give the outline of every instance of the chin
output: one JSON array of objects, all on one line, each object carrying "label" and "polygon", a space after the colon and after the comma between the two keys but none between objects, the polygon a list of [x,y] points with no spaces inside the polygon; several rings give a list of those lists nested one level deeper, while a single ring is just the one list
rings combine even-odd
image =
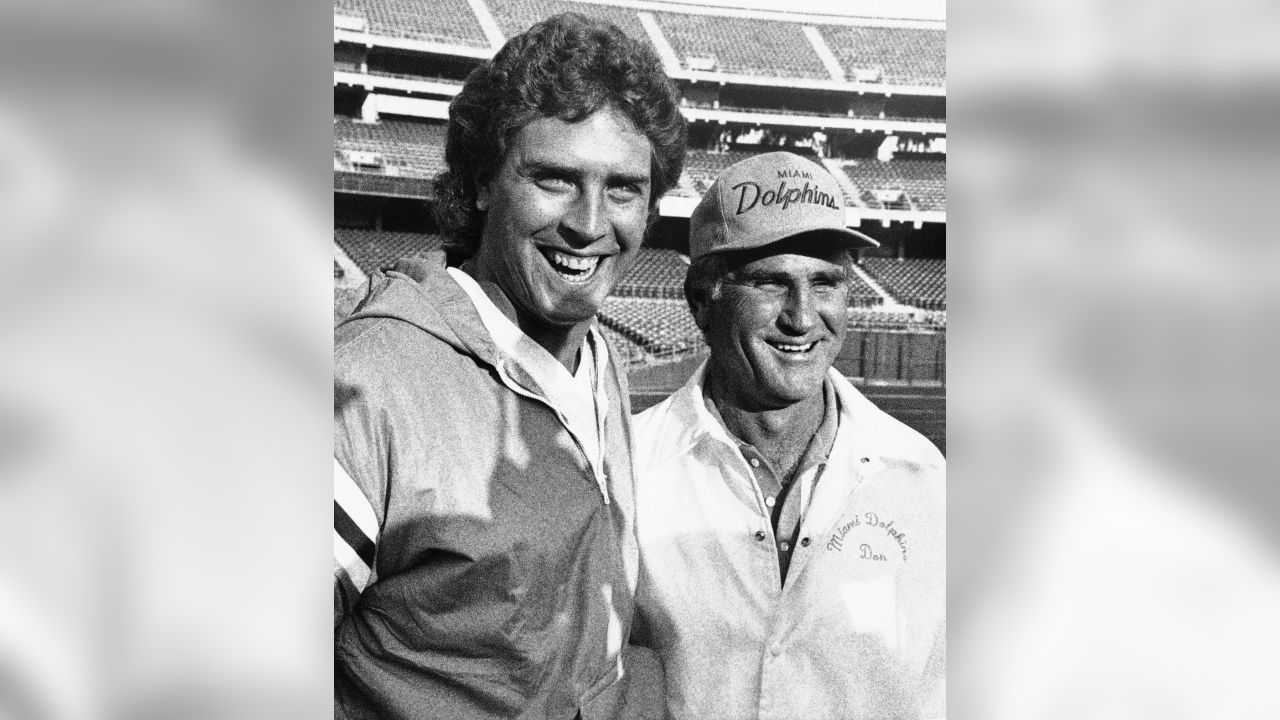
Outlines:
[{"label": "chin", "polygon": [[821,396],[822,392],[821,377],[814,381],[809,381],[790,383],[782,387],[777,388],[776,396],[790,403],[795,403]]},{"label": "chin", "polygon": [[549,308],[542,315],[543,320],[547,325],[568,328],[590,321],[595,318],[599,308],[595,305],[575,301],[571,303],[562,303],[554,307]]}]

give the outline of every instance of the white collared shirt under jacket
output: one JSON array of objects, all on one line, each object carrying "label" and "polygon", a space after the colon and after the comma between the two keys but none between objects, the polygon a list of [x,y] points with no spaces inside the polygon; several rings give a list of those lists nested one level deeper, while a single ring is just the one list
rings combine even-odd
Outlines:
[{"label": "white collared shirt under jacket", "polygon": [[642,559],[636,608],[642,625],[632,640],[654,646],[664,667],[668,716],[679,719],[712,720],[719,718],[786,719],[932,718],[945,717],[945,460],[926,438],[877,408],[834,370],[828,373],[840,400],[839,426],[828,463],[805,502],[799,537],[784,587],[780,581],[776,544],[765,499],[737,445],[703,403],[704,364],[676,394],[636,417],[637,530]]}]

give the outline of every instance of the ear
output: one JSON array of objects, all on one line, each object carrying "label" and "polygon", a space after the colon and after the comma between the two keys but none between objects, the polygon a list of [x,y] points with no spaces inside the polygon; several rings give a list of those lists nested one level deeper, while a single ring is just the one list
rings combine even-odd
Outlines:
[{"label": "ear", "polygon": [[705,336],[709,324],[710,306],[708,294],[704,288],[695,289],[690,287],[686,294],[686,299],[696,325]]},{"label": "ear", "polygon": [[487,211],[490,201],[490,190],[487,183],[477,183],[477,192],[476,205],[477,209],[483,212]]},{"label": "ear", "polygon": [[699,303],[693,313],[695,324],[705,336],[709,327],[710,305],[705,303]]}]

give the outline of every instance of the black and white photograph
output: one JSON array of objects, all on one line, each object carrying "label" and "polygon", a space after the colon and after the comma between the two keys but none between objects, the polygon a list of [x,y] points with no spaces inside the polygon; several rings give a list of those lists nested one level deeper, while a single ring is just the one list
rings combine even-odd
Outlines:
[{"label": "black and white photograph", "polygon": [[853,13],[834,2],[811,9],[653,2],[342,0],[334,14],[335,552],[335,716],[346,718],[943,718],[946,713],[946,19]]}]

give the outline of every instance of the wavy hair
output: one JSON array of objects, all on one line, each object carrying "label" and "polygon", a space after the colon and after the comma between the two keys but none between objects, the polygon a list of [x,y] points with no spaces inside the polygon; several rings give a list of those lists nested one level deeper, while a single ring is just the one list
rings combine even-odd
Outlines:
[{"label": "wavy hair", "polygon": [[645,44],[627,36],[615,26],[574,13],[564,13],[548,18],[508,41],[495,57],[474,70],[450,105],[445,154],[447,168],[434,179],[434,215],[451,257],[464,258],[474,255],[479,246],[485,215],[476,207],[477,191],[496,174],[515,135],[527,124],[541,117],[555,117],[573,124],[606,107],[622,112],[648,140],[652,146],[650,216],[662,195],[677,182],[684,162],[686,131],[685,120],[679,111],[676,90],[654,52]]}]

